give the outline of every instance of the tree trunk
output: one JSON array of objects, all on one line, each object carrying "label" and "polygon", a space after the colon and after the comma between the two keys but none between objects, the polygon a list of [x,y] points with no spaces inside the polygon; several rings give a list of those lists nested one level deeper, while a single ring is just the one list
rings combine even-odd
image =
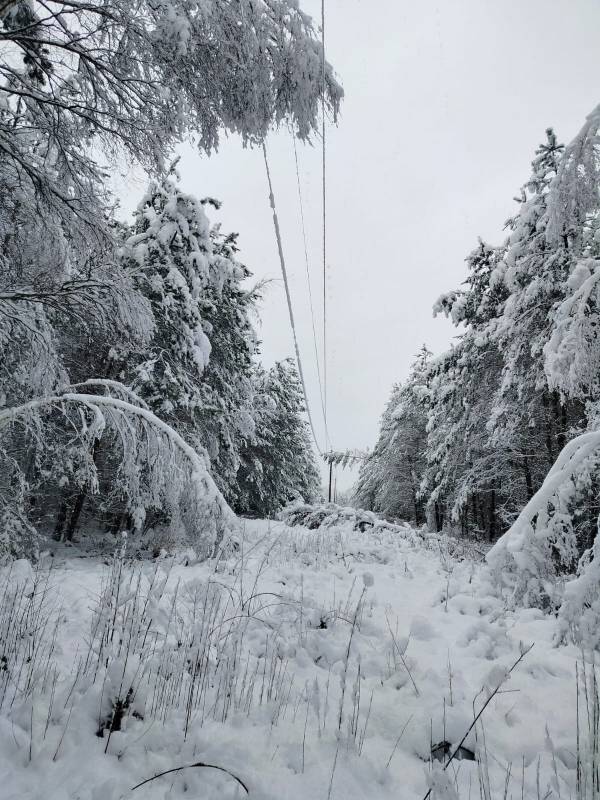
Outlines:
[{"label": "tree trunk", "polygon": [[[88,487],[84,486],[81,490],[75,502],[65,537],[66,541],[71,541],[77,529],[81,512],[88,493]],[[108,379],[118,371],[118,363],[112,361],[108,352],[104,358],[105,369],[104,370],[104,377]],[[92,451],[92,459],[95,467],[100,443],[100,439],[95,439]]]},{"label": "tree trunk", "polygon": [[437,501],[434,506],[436,527],[436,531],[438,532],[442,531],[443,525],[443,513],[440,505]]},{"label": "tree trunk", "polygon": [[112,523],[106,530],[114,536],[116,536],[123,530],[131,531],[133,528],[133,520],[130,513],[126,510],[124,510],[115,516]]},{"label": "tree trunk", "polygon": [[490,521],[488,533],[488,538],[490,542],[494,541],[496,537],[496,494],[494,489],[492,488],[490,498]]},{"label": "tree trunk", "polygon": [[527,496],[527,500],[530,500],[533,496],[534,493],[531,472],[529,466],[527,457],[525,457],[523,464],[523,468],[526,486]]},{"label": "tree trunk", "polygon": [[68,508],[67,501],[63,500],[60,505],[58,513],[55,527],[53,535],[53,538],[58,541],[61,539],[65,523],[67,518]]},{"label": "tree trunk", "polygon": [[561,402],[558,393],[555,393],[554,397],[555,405],[555,412],[557,431],[557,442],[559,450],[562,450],[565,446],[567,442],[567,430],[568,424],[566,404]]},{"label": "tree trunk", "polygon": [[[75,502],[69,523],[64,537],[66,541],[72,541],[74,535],[77,529],[82,509],[87,496],[89,487],[86,485],[81,490]],[[95,466],[100,443],[100,439],[96,438],[92,450],[92,460]]]},{"label": "tree trunk", "polygon": [[87,488],[81,491],[78,496],[74,506],[64,539],[67,541],[72,541],[78,525],[81,513],[87,494]]},{"label": "tree trunk", "polygon": [[548,459],[551,466],[553,465],[556,459],[555,456],[552,438],[552,423],[551,425],[552,415],[550,409],[548,396],[546,392],[542,392],[542,404],[544,408],[545,434],[545,442],[548,455]]},{"label": "tree trunk", "polygon": [[419,505],[416,492],[413,486],[412,488],[412,493],[414,512],[415,521],[415,525],[418,526],[419,524]]},{"label": "tree trunk", "polygon": [[106,527],[107,532],[111,534],[116,536],[118,534],[121,527],[124,519],[126,515],[126,511],[123,511],[113,516],[112,521]]}]

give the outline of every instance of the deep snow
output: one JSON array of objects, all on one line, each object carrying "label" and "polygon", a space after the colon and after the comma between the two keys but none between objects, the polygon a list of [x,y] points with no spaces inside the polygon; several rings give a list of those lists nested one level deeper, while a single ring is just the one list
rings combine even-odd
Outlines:
[{"label": "deep snow", "polygon": [[[32,691],[8,689],[0,713],[0,798],[115,800],[119,798],[242,798],[246,793],[228,774],[204,767],[171,774],[130,792],[133,786],[163,770],[200,761],[225,768],[242,780],[254,800],[422,798],[429,787],[431,743],[458,744],[476,712],[526,646],[535,643],[488,707],[464,746],[479,753],[479,763],[457,759],[447,771],[463,798],[478,798],[480,778],[488,771],[494,797],[532,798],[574,795],[575,778],[576,697],[575,664],[582,656],[573,646],[554,647],[555,620],[535,610],[508,612],[488,588],[483,565],[450,557],[442,539],[423,547],[408,528],[405,535],[389,530],[352,531],[349,525],[312,531],[278,522],[246,521],[239,548],[225,560],[186,565],[186,554],[162,561],[156,582],[169,575],[163,591],[152,593],[144,611],[149,624],[140,653],[123,668],[124,634],[140,621],[133,611],[136,582],[127,576],[142,574],[140,598],[157,566],[151,561],[121,565],[119,605],[106,604],[98,616],[98,599],[107,593],[110,559],[56,553],[48,579],[46,639],[56,646],[38,662],[45,679],[32,677]],[[118,731],[96,735],[112,711],[111,698],[124,696],[130,683],[136,689]],[[98,654],[98,619],[122,615],[121,644],[113,640]],[[31,579],[32,569],[23,561],[3,570],[1,591]],[[197,669],[202,692],[186,696],[195,648],[207,658]],[[192,596],[204,599],[196,608],[197,641],[187,644]],[[200,620],[213,591],[223,600],[211,623]],[[98,665],[86,671],[81,667],[92,651]],[[16,677],[4,669],[4,687]]]}]

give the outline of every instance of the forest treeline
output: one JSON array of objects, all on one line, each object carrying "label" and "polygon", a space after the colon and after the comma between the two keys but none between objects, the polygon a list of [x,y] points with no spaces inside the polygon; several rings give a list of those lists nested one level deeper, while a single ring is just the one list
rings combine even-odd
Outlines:
[{"label": "forest treeline", "polygon": [[[382,418],[378,441],[362,468],[357,489],[357,504],[392,518],[398,517],[493,541],[504,533],[541,485],[566,443],[581,433],[597,428],[600,397],[599,297],[600,224],[596,110],[577,137],[566,149],[550,128],[535,153],[531,174],[519,194],[517,211],[506,223],[507,237],[499,246],[480,241],[467,258],[467,278],[459,288],[443,295],[435,304],[433,313],[449,316],[459,332],[450,349],[434,359],[426,347],[418,354],[407,380],[394,387]],[[595,536],[598,513],[598,477],[590,463],[561,510],[563,527],[574,530],[579,555],[590,546]]]},{"label": "forest treeline", "polygon": [[[302,142],[308,140],[320,121],[321,102],[335,120],[342,96],[308,16],[291,0],[136,2],[69,3],[4,0],[0,12],[0,554],[32,555],[41,533],[70,540],[80,529],[151,534],[154,548],[177,542],[212,547],[222,535],[231,511],[267,516],[295,497],[314,498],[320,483],[303,414],[303,395],[294,365],[287,361],[265,370],[257,359],[259,344],[254,326],[261,286],[252,288],[250,271],[239,262],[237,238],[209,221],[219,202],[188,195],[180,188],[173,148],[188,139],[208,158],[225,130],[240,135],[245,143],[260,145],[271,127],[285,123]],[[124,162],[145,169],[149,184],[130,223],[120,218],[109,172]]]}]

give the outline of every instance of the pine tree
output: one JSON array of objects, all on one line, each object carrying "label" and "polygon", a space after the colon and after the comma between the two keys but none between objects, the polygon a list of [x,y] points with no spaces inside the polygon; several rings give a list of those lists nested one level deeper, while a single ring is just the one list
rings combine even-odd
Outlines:
[{"label": "pine tree", "polygon": [[[510,232],[507,242],[498,248],[481,242],[467,259],[468,275],[464,287],[440,297],[434,308],[446,314],[462,329],[456,344],[446,353],[431,362],[425,379],[428,387],[427,436],[420,446],[425,463],[419,493],[426,501],[430,524],[439,529],[445,525],[457,527],[464,533],[479,533],[492,540],[511,522],[540,485],[546,472],[569,436],[586,422],[583,406],[578,397],[554,390],[547,377],[549,351],[559,315],[565,324],[572,312],[560,308],[574,263],[574,241],[587,241],[591,251],[590,235],[551,241],[547,234],[548,217],[547,198],[558,172],[563,149],[550,129],[545,142],[538,148],[532,167],[532,175],[522,191],[519,212],[507,224]],[[412,484],[405,474],[398,489],[392,453],[401,461],[402,440],[407,434],[394,420],[394,408],[401,403],[402,389],[398,388],[384,416],[380,438],[361,486],[375,509],[390,511]],[[587,341],[595,341],[588,325]]]},{"label": "pine tree", "polygon": [[[498,584],[514,602],[559,610],[561,637],[572,636],[581,646],[596,647],[598,642],[598,520],[600,489],[598,467],[600,463],[598,362],[598,232],[600,164],[595,146],[600,115],[597,110],[588,118],[582,130],[566,149],[544,197],[545,209],[538,226],[544,236],[547,253],[561,254],[560,271],[558,277],[547,270],[544,276],[556,294],[544,329],[543,360],[548,390],[557,397],[563,416],[563,436],[558,440],[557,457],[542,485],[529,501],[511,528],[489,554],[489,562]],[[571,438],[585,427],[588,431]],[[576,571],[577,577],[564,581]]]},{"label": "pine tree", "polygon": [[524,188],[520,211],[509,223],[511,231],[504,261],[504,280],[508,293],[503,313],[498,323],[495,339],[504,360],[502,381],[495,400],[491,423],[493,440],[511,448],[516,459],[521,461],[531,473],[531,483],[525,473],[529,497],[540,484],[545,473],[566,441],[567,429],[580,421],[579,409],[565,406],[558,395],[549,391],[544,366],[543,351],[551,335],[551,317],[554,306],[562,297],[564,283],[572,267],[572,253],[565,239],[550,245],[546,236],[547,214],[546,200],[550,186],[557,173],[564,148],[558,143],[552,130],[547,130],[547,142],[539,147],[532,165],[532,176]]},{"label": "pine tree", "polygon": [[488,425],[494,393],[500,382],[502,360],[493,339],[497,321],[503,310],[506,292],[499,270],[505,250],[504,246],[492,247],[480,240],[478,246],[467,258],[468,276],[463,289],[442,296],[434,306],[435,313],[443,312],[464,329],[455,347],[432,362],[429,377],[431,389],[428,420],[427,465],[422,486],[432,524],[439,530],[444,524],[460,526],[463,532],[485,533],[488,538],[494,538],[499,528],[500,517],[509,494],[507,482],[511,473],[506,452],[502,447],[490,447]]},{"label": "pine tree", "polygon": [[395,386],[381,420],[379,437],[374,449],[362,464],[356,490],[356,502],[360,507],[378,512],[389,518],[409,519],[419,526],[425,519],[421,485],[425,468],[425,454],[427,411],[429,399],[428,371],[431,353],[424,345],[412,366],[409,377],[405,384]]},{"label": "pine tree", "polygon": [[305,410],[302,389],[296,368],[290,359],[276,363],[269,371],[257,366],[254,377],[254,407],[255,435],[247,444],[242,453],[242,465],[238,474],[239,494],[236,508],[239,512],[262,516],[271,516],[291,501],[301,499],[307,502],[315,501],[319,493],[319,474],[313,451],[307,422],[303,419]]},{"label": "pine tree", "polygon": [[254,296],[241,285],[251,274],[234,258],[237,251],[235,235],[223,236],[218,227],[211,227],[202,202],[182,192],[173,167],[170,174],[159,183],[152,184],[136,213],[135,233],[128,238],[124,250],[130,265],[133,259],[139,267],[141,278],[140,286],[150,300],[155,320],[155,331],[150,347],[136,367],[132,386],[160,416],[171,422],[197,449],[206,453],[219,488],[233,501],[237,490],[236,477],[240,462],[240,448],[253,431],[252,409],[252,356],[256,349],[256,339],[250,320]]},{"label": "pine tree", "polygon": [[563,149],[550,129],[545,143],[539,147],[532,165],[532,176],[522,190],[519,213],[507,223],[510,233],[506,244],[497,249],[481,243],[468,259],[469,276],[466,289],[443,296],[435,306],[465,328],[456,346],[438,361],[433,374],[427,460],[429,464],[423,488],[437,523],[460,524],[462,531],[481,530],[492,539],[511,521],[540,485],[547,470],[567,438],[570,429],[582,424],[582,405],[560,396],[548,386],[543,354],[551,335],[554,310],[564,293],[564,282],[572,266],[572,253],[566,241],[550,244],[546,233],[548,192],[558,170]]},{"label": "pine tree", "polygon": [[[130,425],[158,462],[137,462],[113,404],[112,422],[90,440],[86,400],[65,402],[68,413],[60,413],[63,395],[128,391],[118,381],[137,382],[155,406],[210,455],[218,484],[234,492],[241,443],[252,434],[250,361],[255,345],[247,312],[252,300],[241,286],[246,271],[233,258],[234,241],[212,229],[196,204],[170,190],[161,178],[174,145],[191,136],[204,154],[216,149],[223,131],[235,132],[248,144],[261,143],[271,126],[287,121],[301,140],[308,140],[318,125],[324,86],[326,108],[336,118],[343,92],[326,63],[310,19],[293,0],[188,3],[184,0],[133,5],[125,0],[71,7],[67,15],[51,13],[37,0],[1,2],[0,103],[0,350],[0,410],[36,408],[4,426],[0,434],[0,475],[0,513],[12,540],[31,541],[31,525],[46,528],[54,515],[60,529],[74,530],[82,513],[115,515],[117,525],[123,508],[140,518],[142,508],[174,507],[154,470],[170,464],[168,454],[150,445],[157,442],[155,422],[141,431]],[[137,218],[137,238],[120,258],[122,227],[116,223],[108,173],[123,155],[155,177],[154,196]],[[171,273],[168,268],[169,242],[156,240],[149,249],[154,287],[143,277],[144,235],[162,220],[161,235],[175,225]],[[138,419],[139,397],[122,414]],[[164,438],[165,448],[172,447],[172,431]],[[127,461],[131,474],[119,473]],[[149,337],[157,346],[148,353]],[[210,344],[216,356],[210,363]]]}]

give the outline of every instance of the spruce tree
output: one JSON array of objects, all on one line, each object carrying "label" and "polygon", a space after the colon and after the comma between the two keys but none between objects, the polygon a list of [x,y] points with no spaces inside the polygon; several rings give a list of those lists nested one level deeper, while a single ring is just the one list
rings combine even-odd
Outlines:
[{"label": "spruce tree", "polygon": [[459,526],[463,532],[483,532],[492,539],[500,529],[499,520],[507,496],[500,489],[509,479],[510,471],[505,450],[501,447],[490,447],[488,426],[494,394],[500,383],[502,360],[493,338],[497,321],[503,310],[506,294],[501,269],[505,248],[491,246],[480,240],[478,246],[467,258],[468,275],[463,289],[443,295],[434,306],[436,313],[443,312],[464,329],[454,347],[432,362],[429,377],[431,389],[428,418],[427,465],[422,487],[432,525],[439,529],[445,524]]},{"label": "spruce tree", "polygon": [[406,383],[394,387],[381,421],[379,437],[374,449],[362,465],[356,490],[356,502],[360,507],[378,512],[390,519],[400,518],[413,521],[417,525],[425,521],[424,504],[421,492],[421,484],[425,467],[425,456],[427,409],[429,401],[428,371],[431,353],[424,345],[418,354]]},{"label": "spruce tree", "polygon": [[544,350],[551,337],[553,311],[564,295],[564,286],[573,266],[573,252],[566,237],[551,243],[547,235],[547,201],[550,187],[558,172],[564,148],[559,144],[553,131],[548,129],[546,142],[539,147],[532,165],[532,176],[523,189],[519,212],[509,223],[510,233],[506,255],[503,260],[503,280],[508,293],[503,312],[495,329],[494,340],[503,358],[502,380],[495,396],[489,425],[492,443],[508,449],[512,456],[515,470],[521,470],[526,491],[525,500],[529,499],[541,484],[546,473],[565,444],[571,431],[584,424],[583,407],[549,388],[544,363]]},{"label": "spruce tree", "polygon": [[319,494],[319,473],[315,460],[307,422],[304,417],[305,409],[302,388],[296,368],[291,359],[276,363],[269,371],[257,366],[254,377],[254,409],[255,435],[247,444],[242,453],[242,465],[238,474],[239,494],[237,509],[240,513],[247,513],[260,516],[271,516],[291,501],[299,499],[309,502],[316,500]]},{"label": "spruce tree", "polygon": [[155,320],[155,331],[150,347],[136,365],[132,378],[132,386],[158,414],[176,427],[196,449],[205,452],[218,486],[229,499],[235,499],[240,447],[253,431],[251,411],[252,392],[251,373],[256,341],[250,318],[253,296],[242,284],[251,274],[234,258],[237,250],[235,236],[224,236],[218,227],[211,227],[202,202],[180,190],[176,173],[173,167],[167,178],[152,184],[136,213],[135,230],[125,243],[126,264],[138,263],[140,287],[150,300]]}]

